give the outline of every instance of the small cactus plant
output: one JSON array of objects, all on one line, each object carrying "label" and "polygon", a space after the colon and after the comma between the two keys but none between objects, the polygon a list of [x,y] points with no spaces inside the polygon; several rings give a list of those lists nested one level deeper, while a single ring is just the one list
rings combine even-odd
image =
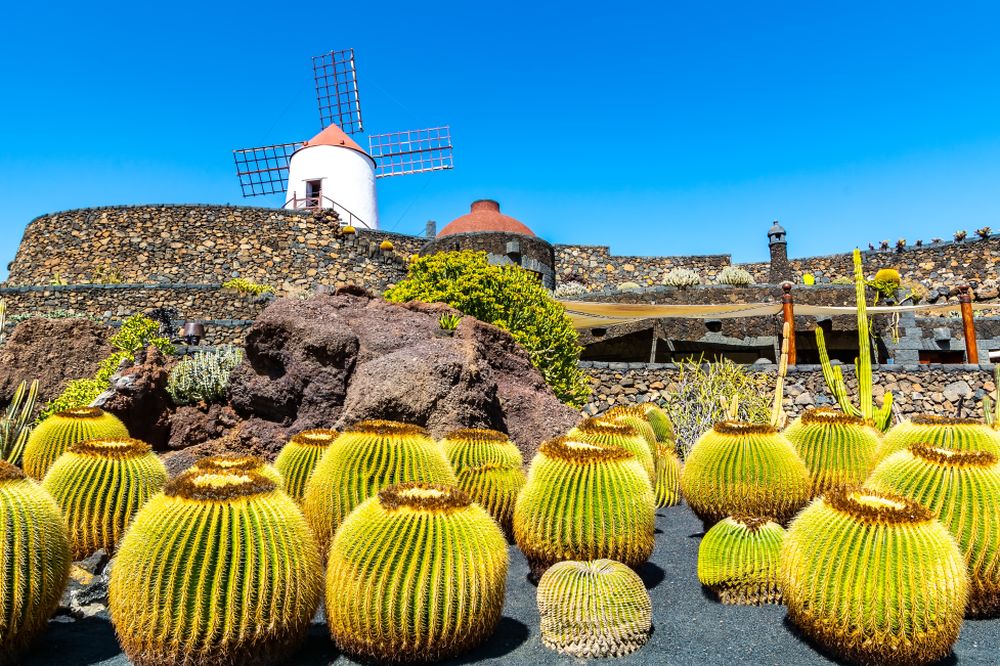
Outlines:
[{"label": "small cactus plant", "polygon": [[124,652],[136,666],[158,666],[164,664],[271,664],[285,659],[303,637],[318,606],[322,583],[322,569],[317,544],[297,506],[277,485],[257,472],[204,473],[188,470],[174,479],[138,513],[120,546],[109,581],[109,611]]},{"label": "small cactus plant", "polygon": [[701,284],[701,278],[695,271],[683,268],[675,268],[668,272],[665,276],[663,281],[665,285],[669,286],[680,287],[693,286]]},{"label": "small cactus plant", "polygon": [[652,602],[640,577],[625,565],[608,558],[589,561],[564,561],[554,565],[540,578],[537,594],[543,644],[557,652],[579,658],[619,657],[635,652],[647,642],[652,632]]},{"label": "small cactus plant", "polygon": [[326,584],[326,618],[332,637],[341,649],[370,661],[423,661],[443,659],[474,647],[490,635],[499,621],[503,605],[508,565],[507,546],[502,534],[487,512],[454,486],[413,482],[386,487],[357,507],[338,529],[330,550]]},{"label": "small cactus plant", "polygon": [[619,420],[613,422],[597,418],[589,418],[583,420],[570,430],[567,436],[574,440],[612,446],[624,449],[635,456],[645,470],[651,481],[655,478],[655,467],[654,450],[640,431],[630,424]]},{"label": "small cactus plant", "polygon": [[657,508],[672,506],[680,501],[680,484],[681,463],[676,451],[673,431],[668,418],[659,408],[647,402],[645,405],[621,405],[614,407],[601,415],[600,420],[623,423],[632,427],[643,436],[649,445],[654,457],[654,473],[653,482],[655,499]]},{"label": "small cactus plant", "polygon": [[149,499],[163,488],[168,476],[165,466],[146,443],[139,440],[127,439],[93,439],[73,444],[51,467],[41,485],[58,503],[67,521],[73,558],[82,559],[102,548],[112,553],[134,516]]},{"label": "small cactus plant", "polygon": [[1000,433],[984,423],[974,419],[955,418],[924,414],[915,416],[898,424],[885,433],[875,456],[876,463],[899,451],[904,450],[914,444],[928,444],[958,451],[985,451],[1000,457]]},{"label": "small cactus plant", "polygon": [[989,238],[992,233],[991,227],[985,226],[976,230],[975,232],[981,239],[985,239]]},{"label": "small cactus plant", "polygon": [[876,451],[880,443],[878,432],[861,418],[846,415],[832,408],[821,407],[807,410],[787,427],[783,433],[793,445],[809,471],[811,483],[811,497],[818,496],[828,489],[840,486],[852,486],[862,484],[874,466]]},{"label": "small cactus plant", "polygon": [[557,561],[566,560],[614,559],[636,567],[648,559],[654,546],[654,497],[649,477],[645,469],[632,453],[616,446],[560,437],[544,442],[530,465],[527,483],[518,497],[514,513],[514,533],[516,541],[537,576]]},{"label": "small cactus plant", "polygon": [[379,249],[384,252],[389,252],[393,250],[394,246],[392,242],[388,240],[384,240],[379,244]]},{"label": "small cactus plant", "polygon": [[655,503],[657,508],[662,508],[677,505],[681,499],[680,479],[682,475],[683,467],[680,459],[676,452],[675,445],[671,442],[664,444],[657,444],[656,475],[654,486]]},{"label": "small cactus plant", "polygon": [[64,520],[57,504],[45,491],[16,467],[0,460],[0,592],[0,664],[13,664],[27,646],[46,629],[50,617],[57,608],[66,585],[71,564],[70,548]]},{"label": "small cactus plant", "polygon": [[692,509],[708,526],[730,515],[744,515],[768,517],[782,523],[787,522],[809,499],[809,472],[790,442],[772,426],[723,420],[699,438],[685,461],[681,481],[682,494]]},{"label": "small cactus plant", "polygon": [[953,233],[953,237],[956,242],[961,242],[965,240],[967,236],[967,230],[959,230]]},{"label": "small cactus plant", "polygon": [[166,389],[175,405],[187,405],[202,402],[208,403],[221,400],[225,395],[232,371],[240,364],[243,358],[243,352],[239,347],[227,346],[213,352],[199,352],[180,361],[169,373]]},{"label": "small cactus plant", "polygon": [[870,490],[839,488],[813,501],[790,525],[782,547],[779,575],[780,585],[790,620],[812,639],[835,654],[855,663],[886,665],[925,664],[946,656],[957,638],[970,589],[965,563],[952,535],[927,509],[901,496]]},{"label": "small cactus plant", "polygon": [[598,420],[612,423],[616,422],[625,424],[632,427],[646,442],[655,458],[656,446],[659,440],[655,431],[650,423],[645,409],[639,405],[618,405],[599,415]]},{"label": "small cactus plant", "polygon": [[778,524],[766,518],[742,517],[727,517],[709,529],[703,538],[699,547],[697,568],[699,581],[717,595],[723,604],[757,605],[781,602],[781,595],[778,585],[778,572],[781,546],[786,531]]},{"label": "small cactus plant", "polygon": [[256,472],[275,483],[279,488],[283,487],[283,478],[280,472],[273,466],[256,456],[236,454],[222,454],[220,455],[210,456],[197,460],[190,470],[202,473],[237,473]]},{"label": "small cactus plant", "polygon": [[512,523],[514,506],[518,495],[526,481],[521,453],[505,434],[493,430],[469,428],[453,431],[444,438],[441,443],[457,476],[457,485],[475,501],[485,508],[507,534],[512,534]]},{"label": "small cactus plant", "polygon": [[745,269],[735,266],[725,266],[716,277],[716,281],[720,284],[736,286],[745,286],[754,284],[754,279],[752,274]]},{"label": "small cactus plant", "polygon": [[639,406],[642,408],[649,423],[653,429],[658,442],[663,443],[669,442],[675,443],[676,437],[672,423],[666,413],[658,406],[653,403],[643,403]]},{"label": "small cactus plant", "polygon": [[302,501],[307,483],[320,459],[338,436],[337,430],[327,429],[310,429],[294,435],[283,447],[275,461],[274,466],[282,476],[284,489],[297,503]]},{"label": "small cactus plant", "polygon": [[37,480],[42,480],[53,462],[66,451],[69,446],[75,443],[90,439],[117,439],[128,438],[129,434],[123,423],[113,415],[95,407],[78,407],[54,414],[38,424],[29,436],[23,456],[23,468],[28,475]]}]

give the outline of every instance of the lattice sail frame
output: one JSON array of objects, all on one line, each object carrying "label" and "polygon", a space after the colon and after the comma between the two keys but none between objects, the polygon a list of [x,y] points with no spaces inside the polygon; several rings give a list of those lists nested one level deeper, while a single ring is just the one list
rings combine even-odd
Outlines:
[{"label": "lattice sail frame", "polygon": [[344,50],[336,51],[312,57],[318,107],[322,130],[335,122],[346,134],[355,134],[363,131],[363,126],[358,89],[357,78],[353,48]]},{"label": "lattice sail frame", "polygon": [[243,196],[248,197],[266,195],[286,192],[290,156],[303,145],[303,141],[236,150],[232,151]]},{"label": "lattice sail frame", "polygon": [[431,128],[369,135],[369,153],[376,163],[376,177],[379,178],[442,170],[453,169],[452,145],[449,125]]}]

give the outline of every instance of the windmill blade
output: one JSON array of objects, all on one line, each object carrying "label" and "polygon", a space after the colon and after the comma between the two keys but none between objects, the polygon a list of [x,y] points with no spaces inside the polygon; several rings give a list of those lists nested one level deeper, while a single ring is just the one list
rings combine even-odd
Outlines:
[{"label": "windmill blade", "polygon": [[313,57],[314,77],[322,130],[331,124],[337,124],[346,134],[354,134],[363,131],[363,127],[358,90],[353,48],[337,51]]},{"label": "windmill blade", "polygon": [[233,152],[235,164],[244,198],[286,192],[289,160],[293,152],[304,144],[297,142],[234,150]]},{"label": "windmill blade", "polygon": [[380,178],[432,171],[453,169],[452,145],[449,126],[369,135],[369,153],[376,162],[376,177]]}]

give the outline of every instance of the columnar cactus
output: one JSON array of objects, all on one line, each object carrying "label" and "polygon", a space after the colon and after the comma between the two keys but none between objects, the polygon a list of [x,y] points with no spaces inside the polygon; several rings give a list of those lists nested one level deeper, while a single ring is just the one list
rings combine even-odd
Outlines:
[{"label": "columnar cactus", "polygon": [[319,462],[306,486],[302,508],[325,554],[335,531],[353,509],[385,487],[409,481],[455,484],[457,479],[442,449],[423,428],[409,424],[387,421],[374,420],[360,422],[344,431]]},{"label": "columnar cactus", "polygon": [[256,456],[237,454],[222,454],[198,459],[190,469],[202,473],[232,473],[255,472],[274,482],[279,488],[283,488],[283,478],[280,472],[273,466]]},{"label": "columnar cactus", "polygon": [[536,576],[557,561],[566,560],[616,559],[630,566],[638,566],[650,557],[654,544],[654,498],[651,485],[644,469],[632,453],[618,447],[560,437],[543,443],[530,466],[527,483],[518,498],[514,513],[514,533],[517,544],[524,553]]},{"label": "columnar cactus", "polygon": [[512,521],[515,502],[526,481],[521,453],[505,434],[493,430],[479,429],[461,429],[449,433],[441,442],[457,476],[457,486],[489,512],[507,535],[512,534]]},{"label": "columnar cactus", "polygon": [[841,486],[862,484],[874,466],[876,453],[880,440],[877,430],[860,418],[844,414],[834,409],[821,407],[807,410],[787,427],[783,433],[793,445],[809,471],[812,497],[818,496],[828,489]]},{"label": "columnar cactus", "polygon": [[698,577],[700,582],[714,592],[723,604],[746,604],[755,605],[781,602],[781,595],[778,584],[778,572],[781,546],[786,532],[780,525],[766,518],[740,517],[727,517],[708,530],[701,542],[698,555]]},{"label": "columnar cactus", "polygon": [[571,439],[578,441],[589,442],[621,448],[632,453],[644,468],[651,481],[655,478],[655,463],[653,451],[642,434],[633,427],[625,423],[604,421],[598,418],[588,418],[577,424],[567,435]]},{"label": "columnar cactus", "polygon": [[876,453],[876,463],[898,451],[904,450],[913,444],[927,444],[959,451],[986,451],[1000,457],[1000,432],[980,421],[973,419],[955,418],[932,415],[918,415],[896,425],[885,434]]},{"label": "columnar cactus", "polygon": [[90,407],[79,407],[60,412],[47,418],[37,425],[29,436],[23,456],[23,468],[28,475],[37,480],[42,480],[53,462],[72,444],[90,439],[120,439],[129,437],[129,433],[124,425],[117,417],[98,408]]},{"label": "columnar cactus", "polygon": [[957,638],[970,591],[965,562],[950,532],[926,509],[904,497],[867,489],[837,488],[814,500],[790,525],[782,548],[779,581],[790,619],[811,638],[835,654],[857,663],[886,665],[925,664],[946,656]]},{"label": "columnar cactus", "polygon": [[431,661],[445,658],[475,647],[493,632],[502,611],[508,564],[506,540],[488,513],[460,490],[452,486],[412,482],[386,487],[354,509],[337,531],[330,550],[326,588],[326,616],[331,635],[341,649],[365,659],[383,661]]},{"label": "columnar cactus", "polygon": [[13,465],[0,460],[0,664],[13,664],[22,652],[47,626],[49,617],[55,612],[66,584],[71,563],[70,548],[64,520],[58,506],[48,494]]},{"label": "columnar cactus", "polygon": [[553,565],[539,580],[537,599],[541,620],[541,637],[544,644],[555,651],[578,658],[620,657],[635,652],[647,642],[652,630],[652,602],[640,577],[625,565],[607,558],[591,561],[564,561]]},{"label": "columnar cactus", "polygon": [[994,617],[1000,614],[1000,511],[996,505],[1000,494],[1000,464],[996,455],[988,452],[954,451],[946,448],[917,444],[886,459],[877,466],[866,485],[874,489],[896,493],[913,500],[931,511],[955,536],[968,565],[971,578],[971,595],[967,614],[971,617]]},{"label": "columnar cactus", "polygon": [[323,574],[317,545],[298,507],[273,481],[256,472],[203,473],[190,470],[169,481],[163,493],[154,496],[139,513],[122,541],[111,572],[109,587],[109,611],[124,652],[136,666],[216,664],[269,664],[284,660],[303,637],[318,606]]},{"label": "columnar cactus", "polygon": [[274,465],[284,479],[284,490],[298,502],[302,501],[307,483],[319,461],[338,435],[337,431],[329,429],[311,429],[296,434],[288,441],[279,453]]},{"label": "columnar cactus", "polygon": [[780,523],[786,523],[809,499],[809,474],[804,464],[789,441],[771,426],[728,421],[716,424],[699,438],[685,461],[681,479],[682,494],[692,509],[706,524],[712,524],[730,515],[747,515],[773,518]]},{"label": "columnar cactus", "polygon": [[66,452],[56,460],[47,473],[41,486],[56,500],[68,522],[71,548],[74,559],[83,559],[99,549],[114,550],[134,516],[151,497],[162,490],[168,476],[165,466],[146,443],[139,440],[126,438],[122,439],[94,439],[72,444]]}]

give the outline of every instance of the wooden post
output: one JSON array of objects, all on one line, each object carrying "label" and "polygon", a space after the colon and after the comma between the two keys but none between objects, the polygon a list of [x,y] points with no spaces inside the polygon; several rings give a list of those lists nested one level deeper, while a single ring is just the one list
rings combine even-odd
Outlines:
[{"label": "wooden post", "polygon": [[796,352],[793,298],[791,292],[793,284],[787,281],[780,284],[783,291],[782,299],[783,311],[783,321],[788,327],[785,337],[788,341],[787,350],[787,365],[796,365]]},{"label": "wooden post", "polygon": [[959,300],[963,323],[964,336],[965,340],[967,363],[974,365],[979,364],[975,327],[973,316],[971,292],[969,284],[959,286]]},{"label": "wooden post", "polygon": [[652,339],[650,355],[649,363],[652,364],[656,362],[657,343],[658,339],[657,330],[654,323],[652,330]]}]

